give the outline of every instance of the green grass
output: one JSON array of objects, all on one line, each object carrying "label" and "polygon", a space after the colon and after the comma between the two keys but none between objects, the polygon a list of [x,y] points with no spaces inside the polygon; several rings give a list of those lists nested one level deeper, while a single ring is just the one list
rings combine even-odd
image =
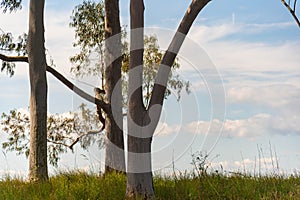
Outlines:
[{"label": "green grass", "polygon": [[[300,177],[292,177],[285,178],[277,176],[257,177],[246,176],[242,175],[226,176],[219,174],[213,174],[200,177],[185,175],[176,178],[154,177],[154,185],[157,199],[183,200],[186,199],[271,199],[300,199]],[[115,174],[104,176],[90,175],[80,172],[74,172],[72,173],[64,173],[50,178],[49,182],[37,183],[27,183],[21,180],[8,178],[0,182],[0,199],[11,200],[24,200],[45,199],[57,200],[104,199],[115,200],[124,199],[126,184],[126,176]]]}]

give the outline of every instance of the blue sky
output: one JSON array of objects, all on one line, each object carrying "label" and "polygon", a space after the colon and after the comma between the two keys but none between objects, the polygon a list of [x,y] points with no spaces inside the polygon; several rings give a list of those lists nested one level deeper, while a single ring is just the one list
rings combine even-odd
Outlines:
[{"label": "blue sky", "polygon": [[[233,0],[229,3],[221,0],[213,0],[199,15],[179,56],[182,62],[180,72],[181,76],[192,83],[192,95],[184,95],[181,102],[176,102],[173,97],[166,101],[160,125],[157,130],[153,145],[153,167],[159,171],[168,171],[174,158],[176,167],[180,170],[191,169],[191,153],[202,150],[212,150],[210,155],[211,166],[217,169],[221,166],[228,172],[235,170],[253,172],[258,172],[258,163],[260,162],[264,172],[274,172],[274,150],[279,163],[280,170],[286,173],[300,170],[300,148],[298,144],[300,140],[300,128],[299,124],[300,116],[300,56],[300,31],[290,15],[280,0],[250,1]],[[46,45],[57,66],[57,69],[69,78],[73,78],[69,72],[70,66],[68,58],[78,51],[72,47],[74,32],[68,26],[72,8],[82,1],[63,1],[54,0],[46,2]],[[148,30],[157,34],[159,38],[160,46],[164,49],[178,25],[190,1],[186,0],[145,1],[145,27],[155,27]],[[17,68],[16,75],[12,78],[7,77],[4,73],[0,74],[1,99],[0,112],[5,112],[14,108],[27,108],[29,103],[29,85],[26,65],[20,64]],[[49,86],[49,112],[54,113],[62,113],[74,110],[82,100],[74,95],[48,74]],[[87,169],[103,166],[103,154],[93,147],[87,152],[82,152],[78,147],[75,154],[69,154],[63,157],[60,165],[61,169],[76,167]],[[27,20],[28,2],[24,1],[23,10],[13,14],[0,14],[0,27],[4,30],[18,34],[27,31]],[[17,157],[12,153],[0,155],[0,174],[6,172],[21,174],[27,174],[27,161],[22,157]],[[205,72],[206,67],[217,70],[224,84],[210,85]],[[129,20],[128,1],[120,0],[122,24],[128,24]],[[211,111],[219,108],[210,102],[221,101],[227,102],[224,108],[226,113],[223,121],[220,107],[220,115],[215,115]],[[225,96],[210,96],[210,92],[224,87]],[[77,83],[91,93],[93,88]],[[81,153],[87,155],[88,159],[82,158]],[[223,126],[223,132],[218,133]],[[0,141],[6,138],[2,135]],[[258,157],[264,158],[259,162]],[[92,84],[89,80],[83,80]],[[272,148],[273,154],[269,153]]]}]

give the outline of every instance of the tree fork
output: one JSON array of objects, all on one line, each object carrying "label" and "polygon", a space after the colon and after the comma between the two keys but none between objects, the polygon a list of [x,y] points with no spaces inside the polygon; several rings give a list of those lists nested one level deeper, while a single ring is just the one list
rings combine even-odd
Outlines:
[{"label": "tree fork", "polygon": [[178,53],[194,21],[200,12],[211,0],[193,0],[189,6],[172,40],[165,54],[164,55],[159,68],[156,79],[156,83],[153,88],[151,98],[150,97],[149,109],[156,104],[163,105],[164,96],[166,88],[166,85],[171,68]]},{"label": "tree fork", "polygon": [[294,1],[294,3],[293,10],[288,3],[287,4],[285,0],[281,0],[281,1],[284,5],[289,11],[293,17],[300,29],[300,22],[295,12],[296,10],[296,6],[297,0]]}]

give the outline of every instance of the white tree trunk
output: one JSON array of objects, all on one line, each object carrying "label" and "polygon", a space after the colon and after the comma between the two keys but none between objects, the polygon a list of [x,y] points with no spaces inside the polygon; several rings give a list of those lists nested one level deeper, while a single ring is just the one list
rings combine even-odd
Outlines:
[{"label": "white tree trunk", "polygon": [[30,78],[30,141],[30,149],[29,178],[28,176],[29,181],[35,181],[46,180],[48,179],[47,156],[47,91],[46,68],[46,63],[44,41],[44,25],[43,21],[44,15],[44,0],[30,0],[29,27],[28,42],[27,46],[28,50],[29,72]]},{"label": "white tree trunk", "polygon": [[210,0],[193,0],[186,13],[165,55],[164,56],[159,69],[154,87],[152,92],[148,110],[144,107],[142,92],[143,57],[144,47],[143,43],[144,31],[144,4],[143,0],[130,0],[130,17],[131,22],[130,26],[131,30],[130,39],[130,54],[128,92],[128,113],[127,117],[128,123],[128,153],[127,182],[126,197],[134,199],[155,199],[152,176],[151,157],[151,145],[154,132],[160,117],[168,76],[169,78],[170,69],[189,30],[193,22],[198,14]]}]

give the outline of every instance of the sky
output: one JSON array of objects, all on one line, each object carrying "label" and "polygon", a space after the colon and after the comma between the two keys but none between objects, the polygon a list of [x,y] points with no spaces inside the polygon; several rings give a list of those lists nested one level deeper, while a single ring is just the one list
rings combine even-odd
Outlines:
[{"label": "sky", "polygon": [[[174,168],[181,172],[192,169],[192,155],[200,151],[209,153],[208,162],[212,169],[221,170],[227,173],[237,171],[255,174],[276,172],[286,174],[299,173],[300,167],[300,128],[299,124],[300,116],[300,30],[289,13],[279,0],[251,1],[234,0],[229,3],[221,0],[213,0],[204,9],[197,18],[179,54],[181,67],[178,73],[183,79],[191,82],[191,95],[183,94],[180,102],[175,101],[176,93],[166,100],[160,122],[153,141],[153,168],[157,173],[170,172]],[[70,71],[69,57],[79,51],[71,46],[74,41],[74,31],[68,26],[72,9],[82,1],[53,1],[46,1],[45,14],[45,26],[46,46],[48,53],[55,61],[56,69],[92,95],[93,88],[75,80]],[[162,50],[166,49],[190,1],[186,0],[145,1],[145,20],[146,32],[157,35]],[[17,64],[16,75],[11,78],[3,72],[0,75],[0,113],[13,109],[27,109],[29,104],[29,92],[28,69],[25,64]],[[52,175],[57,171],[78,168],[89,170],[96,170],[104,166],[104,152],[94,147],[85,152],[76,146],[75,154],[63,155],[58,169],[50,167]],[[48,74],[49,97],[48,95],[49,113],[64,113],[75,110],[81,102],[88,103],[75,95],[53,77]],[[17,35],[28,30],[28,1],[23,1],[23,10],[10,14],[0,14],[0,29]],[[28,173],[28,161],[22,156],[17,156],[13,153],[1,152],[0,157],[0,176],[8,173],[13,175],[24,176]],[[129,1],[120,0],[120,4],[122,25],[129,25]],[[82,81],[91,85],[98,85],[97,81],[86,79]],[[3,132],[0,136],[0,142],[4,142],[7,137]]]}]

